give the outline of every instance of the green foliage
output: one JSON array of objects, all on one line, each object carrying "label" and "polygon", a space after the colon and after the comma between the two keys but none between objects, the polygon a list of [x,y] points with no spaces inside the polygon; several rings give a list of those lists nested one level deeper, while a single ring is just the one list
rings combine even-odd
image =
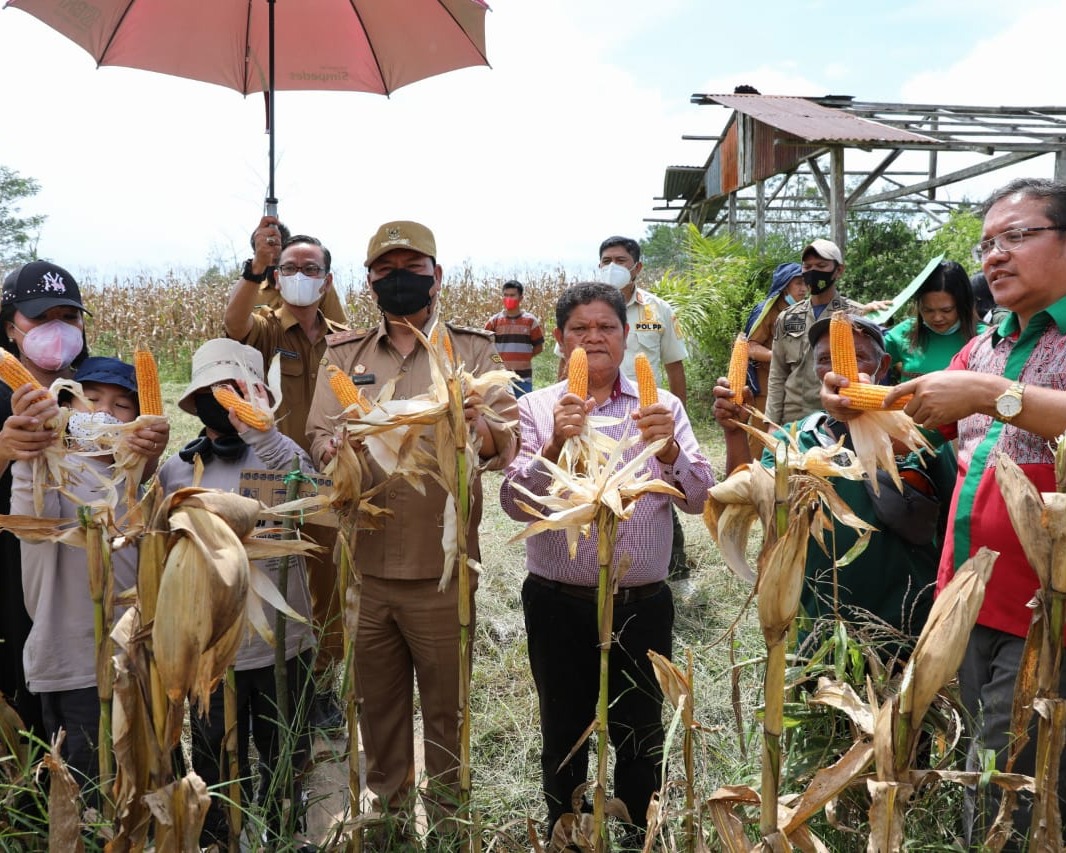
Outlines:
[{"label": "green foliage", "polygon": [[687,229],[683,226],[663,224],[651,224],[643,238],[639,241],[641,249],[641,260],[645,268],[644,281],[654,281],[660,279],[669,272],[683,269],[687,263]]},{"label": "green foliage", "polygon": [[39,236],[37,232],[47,218],[40,214],[27,217],[18,216],[19,202],[38,193],[41,187],[35,179],[23,177],[8,167],[0,166],[0,268],[16,266],[36,258],[36,248]]},{"label": "green foliage", "polygon": [[981,240],[982,219],[970,209],[957,209],[952,212],[947,222],[935,232],[928,244],[927,256],[932,257],[941,253],[945,254],[946,259],[958,262],[972,275],[980,270],[980,264],[973,259],[970,249]]},{"label": "green foliage", "polygon": [[696,417],[707,417],[713,401],[710,391],[717,377],[725,374],[733,341],[737,332],[741,330],[752,307],[764,297],[774,267],[778,262],[726,236],[703,236],[691,225],[685,229],[688,260],[684,267],[666,275],[653,290],[673,306],[690,350],[690,358],[686,364],[689,410]]},{"label": "green foliage", "polygon": [[890,299],[906,286],[922,269],[933,253],[923,244],[910,224],[900,219],[873,218],[867,215],[854,217],[850,224],[848,242],[845,252],[845,270],[840,290],[848,297],[861,303],[879,299]]}]

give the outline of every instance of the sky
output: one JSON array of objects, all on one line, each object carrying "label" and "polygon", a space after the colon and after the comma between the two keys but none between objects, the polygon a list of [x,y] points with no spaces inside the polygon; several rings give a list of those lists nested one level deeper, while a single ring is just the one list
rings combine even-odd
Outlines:
[{"label": "sky", "polygon": [[[562,267],[575,276],[592,271],[599,242],[609,234],[643,237],[668,165],[703,165],[713,143],[681,140],[681,136],[717,134],[730,113],[723,108],[691,105],[692,93],[726,93],[742,82],[778,95],[848,94],[864,101],[982,105],[1066,105],[1060,58],[1066,3],[1041,0],[1016,5],[986,0],[868,0],[774,0],[729,4],[711,0],[493,0],[486,24],[489,67],[466,68],[407,86],[388,97],[357,93],[280,92],[276,103],[277,191],[281,218],[295,230],[317,235],[331,249],[338,278],[359,280],[367,240],[380,223],[394,219],[420,220],[434,231],[444,272],[468,264],[483,274],[509,276]],[[47,214],[37,252],[91,281],[202,271],[214,262],[236,264],[249,254],[247,239],[261,212],[267,184],[267,142],[262,95],[243,96],[220,87],[133,69],[96,68],[88,54],[20,9],[0,10],[0,163],[40,182],[42,188],[19,212]],[[1023,173],[1051,176],[1051,157],[1025,164]]]}]

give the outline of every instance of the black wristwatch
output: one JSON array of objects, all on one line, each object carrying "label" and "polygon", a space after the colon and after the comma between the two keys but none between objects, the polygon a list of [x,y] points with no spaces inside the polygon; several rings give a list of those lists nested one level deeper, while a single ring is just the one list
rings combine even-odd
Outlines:
[{"label": "black wristwatch", "polygon": [[253,259],[249,259],[245,261],[242,271],[242,279],[255,283],[263,283],[266,279],[269,268],[261,273],[254,273],[252,267],[253,263]]}]

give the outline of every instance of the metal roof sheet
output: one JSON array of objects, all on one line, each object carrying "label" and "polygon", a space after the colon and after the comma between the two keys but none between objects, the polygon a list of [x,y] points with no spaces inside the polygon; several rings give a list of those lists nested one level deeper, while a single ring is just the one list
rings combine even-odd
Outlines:
[{"label": "metal roof sheet", "polygon": [[704,171],[704,167],[692,166],[671,166],[666,169],[664,184],[664,199],[669,200],[684,199],[691,198],[695,191],[701,184]]},{"label": "metal roof sheet", "polygon": [[716,103],[744,114],[805,141],[811,142],[873,144],[938,144],[936,139],[863,118],[841,109],[826,107],[802,97],[735,94],[694,95],[692,100],[698,103]]}]

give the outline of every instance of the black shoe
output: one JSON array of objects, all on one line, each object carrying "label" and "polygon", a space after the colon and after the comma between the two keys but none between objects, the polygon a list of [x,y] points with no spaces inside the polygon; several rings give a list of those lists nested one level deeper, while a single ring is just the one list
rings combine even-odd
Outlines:
[{"label": "black shoe", "polygon": [[338,702],[332,691],[323,691],[315,694],[312,702],[310,714],[310,723],[312,728],[321,730],[326,733],[338,733],[343,732],[346,722],[346,716],[343,709]]}]

